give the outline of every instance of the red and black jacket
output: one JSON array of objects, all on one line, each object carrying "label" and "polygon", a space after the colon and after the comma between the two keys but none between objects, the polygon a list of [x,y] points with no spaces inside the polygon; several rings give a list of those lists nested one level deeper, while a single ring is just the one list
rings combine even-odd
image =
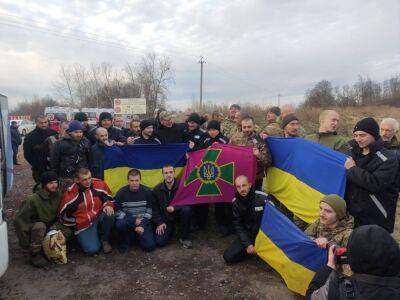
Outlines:
[{"label": "red and black jacket", "polygon": [[90,188],[84,189],[76,183],[71,186],[64,192],[59,209],[59,217],[64,226],[75,227],[75,235],[91,226],[96,220],[98,216],[102,211],[104,207],[109,206],[114,207],[114,202],[109,188],[104,181],[93,178]]}]

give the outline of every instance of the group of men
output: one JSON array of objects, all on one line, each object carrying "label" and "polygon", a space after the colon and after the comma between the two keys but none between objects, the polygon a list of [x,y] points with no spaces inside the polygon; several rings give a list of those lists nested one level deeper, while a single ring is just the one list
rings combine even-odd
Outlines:
[{"label": "group of men", "polygon": [[119,232],[117,242],[122,250],[126,249],[136,240],[144,251],[151,251],[166,244],[172,237],[176,225],[179,225],[179,239],[185,249],[193,246],[189,235],[195,230],[204,227],[208,212],[208,205],[170,206],[178,186],[173,167],[166,164],[162,170],[164,181],[152,190],[141,184],[141,172],[135,169],[130,170],[127,176],[127,185],[119,190],[113,198],[104,180],[104,148],[113,145],[187,143],[190,151],[204,149],[215,143],[251,146],[257,162],[257,173],[255,182],[251,183],[246,176],[239,174],[235,180],[236,195],[232,202],[215,204],[215,215],[218,229],[223,235],[236,234],[236,238],[223,254],[226,263],[234,263],[256,253],[254,245],[265,205],[268,201],[276,203],[276,199],[262,192],[263,180],[272,160],[265,138],[272,136],[285,138],[302,137],[335,150],[345,153],[348,157],[345,163],[347,178],[347,187],[344,199],[336,195],[328,195],[320,201],[320,219],[303,229],[319,247],[325,248],[331,242],[345,247],[353,229],[365,225],[377,224],[388,232],[393,232],[399,187],[399,153],[400,145],[396,138],[400,124],[394,119],[388,118],[383,120],[380,125],[372,118],[364,118],[355,124],[352,141],[348,141],[338,134],[339,114],[331,109],[320,113],[318,132],[306,136],[299,120],[291,106],[269,108],[266,114],[266,126],[258,127],[253,118],[242,112],[239,105],[233,104],[226,119],[217,111],[207,120],[195,112],[188,115],[185,123],[175,123],[173,114],[162,110],[155,119],[132,119],[129,129],[119,128],[110,113],[101,113],[97,128],[89,127],[86,114],[77,113],[62,137],[50,129],[46,117],[37,117],[36,129],[26,136],[24,143],[24,155],[32,167],[33,177],[37,183],[35,194],[22,202],[17,214],[15,222],[21,246],[30,247],[33,265],[42,266],[45,262],[40,253],[39,243],[49,229],[60,229],[67,238],[73,233],[85,253],[92,255],[102,250],[106,253],[111,252],[110,236],[113,230]]}]

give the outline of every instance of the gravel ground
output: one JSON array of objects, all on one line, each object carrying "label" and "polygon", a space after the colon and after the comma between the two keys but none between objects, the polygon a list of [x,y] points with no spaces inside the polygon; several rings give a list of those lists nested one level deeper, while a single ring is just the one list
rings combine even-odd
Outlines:
[{"label": "gravel ground", "polygon": [[[213,223],[205,232],[197,233],[193,242],[194,246],[193,250],[184,250],[176,240],[169,245],[152,253],[145,253],[137,248],[132,248],[129,252],[121,253],[117,250],[108,255],[101,254],[96,257],[85,257],[80,251],[74,250],[68,253],[69,261],[67,265],[51,265],[43,269],[35,269],[27,263],[28,254],[18,246],[17,238],[11,221],[9,223],[10,263],[7,272],[0,280],[0,299],[47,299],[51,298],[70,299],[92,299],[101,297],[107,299],[115,298],[150,299],[301,299],[288,290],[279,275],[258,258],[253,258],[234,266],[226,266],[222,257],[223,252],[234,236],[222,238],[213,230]],[[15,167],[15,176],[14,187],[7,197],[5,203],[5,209],[15,209],[18,203],[31,192],[32,182],[29,166],[21,159],[23,164]]]}]

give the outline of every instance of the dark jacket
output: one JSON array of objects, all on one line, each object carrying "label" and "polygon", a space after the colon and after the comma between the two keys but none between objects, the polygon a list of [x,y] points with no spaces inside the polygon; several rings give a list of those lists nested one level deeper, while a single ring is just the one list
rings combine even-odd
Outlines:
[{"label": "dark jacket", "polygon": [[214,138],[211,138],[208,133],[205,133],[204,137],[203,144],[202,148],[207,148],[211,146],[212,144],[216,143],[223,144],[227,144],[229,143],[229,139],[220,133]]},{"label": "dark jacket", "polygon": [[195,151],[201,149],[202,149],[204,137],[206,132],[205,131],[204,129],[198,128],[192,131],[190,131],[186,128],[184,131],[184,141],[185,143],[189,143],[191,140],[194,144],[194,148],[189,150],[189,152],[191,151]]},{"label": "dark jacket", "polygon": [[40,172],[45,170],[47,164],[45,155],[43,152],[44,141],[50,136],[57,136],[58,134],[57,132],[49,128],[44,129],[35,128],[33,131],[26,135],[23,146],[24,154],[25,159],[27,160],[34,170],[40,171]]},{"label": "dark jacket", "polygon": [[17,147],[22,144],[22,139],[21,135],[16,127],[10,126],[11,138],[12,145],[13,147]]},{"label": "dark jacket", "polygon": [[141,136],[135,138],[134,137],[133,144],[140,144],[144,145],[149,144],[153,144],[160,145],[161,143],[161,141],[154,135],[147,139],[146,139]]},{"label": "dark jacket", "polygon": [[157,226],[161,224],[165,223],[174,219],[173,215],[167,212],[166,209],[169,205],[173,199],[180,183],[176,180],[175,180],[171,190],[168,189],[164,182],[157,185],[153,190],[153,203],[152,207],[153,211],[153,221]]},{"label": "dark jacket", "polygon": [[97,142],[97,143],[92,146],[91,145],[89,157],[90,155],[90,169],[94,178],[96,178],[104,180],[104,150],[106,146],[104,144]]},{"label": "dark jacket", "polygon": [[[126,143],[126,138],[124,135],[122,130],[113,126],[111,126],[107,129],[108,133],[108,137],[110,140],[114,140],[116,142]],[[96,135],[96,129],[99,127],[96,127],[91,130],[89,134],[89,139],[92,144],[94,144],[97,142]]]},{"label": "dark jacket", "polygon": [[51,169],[55,171],[60,177],[65,178],[72,178],[75,176],[75,172],[80,168],[89,168],[89,159],[90,143],[84,136],[80,142],[73,141],[69,135],[66,135],[56,142],[52,150],[51,159]]},{"label": "dark jacket", "polygon": [[83,133],[84,137],[86,137],[90,142],[92,132],[95,128],[95,126],[88,124],[86,128],[84,128]]},{"label": "dark jacket", "polygon": [[370,153],[364,157],[362,151],[354,140],[349,143],[353,147],[350,154],[357,165],[347,170],[347,182],[345,199],[347,203],[348,212],[355,218],[355,228],[362,225],[376,224],[393,233],[393,231],[398,193],[396,181],[396,177],[399,164],[393,152],[384,148],[381,139],[370,145]]},{"label": "dark jacket", "polygon": [[244,247],[248,247],[250,245],[254,245],[255,239],[258,233],[264,211],[264,206],[268,200],[268,196],[264,193],[256,190],[252,187],[246,197],[242,197],[240,194],[236,193],[236,197],[232,200],[233,222],[236,233],[238,236]]},{"label": "dark jacket", "polygon": [[[380,227],[375,225],[371,226],[364,226],[357,229],[351,234],[347,247],[347,252],[348,260],[351,270],[355,273],[350,277],[345,277],[327,266],[322,267],[316,274],[309,286],[307,293],[307,299],[326,299],[330,300],[341,299],[400,299],[400,250],[396,241]],[[345,289],[350,290],[355,293],[355,297],[351,298],[346,298],[342,296]]]},{"label": "dark jacket", "polygon": [[166,127],[160,124],[155,134],[158,136],[163,144],[178,143],[183,143],[184,141],[184,124],[177,124],[173,123],[172,127]]}]

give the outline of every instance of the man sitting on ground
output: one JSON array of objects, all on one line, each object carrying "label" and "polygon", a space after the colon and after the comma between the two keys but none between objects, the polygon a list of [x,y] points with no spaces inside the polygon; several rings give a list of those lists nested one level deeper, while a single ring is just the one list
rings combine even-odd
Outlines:
[{"label": "man sitting on ground", "polygon": [[141,174],[139,170],[135,169],[131,169],[127,176],[128,184],[120,189],[115,196],[115,200],[117,212],[116,228],[120,232],[122,240],[121,249],[124,251],[128,249],[132,239],[139,239],[139,245],[144,251],[149,252],[154,250],[156,246],[151,225],[152,211],[152,204],[153,202],[152,193],[150,189],[141,184]]},{"label": "man sitting on ground", "polygon": [[21,202],[16,213],[14,224],[19,241],[19,243],[22,248],[30,250],[30,263],[36,267],[44,267],[49,262],[44,258],[42,250],[42,242],[46,234],[57,221],[57,212],[61,198],[61,194],[58,188],[58,177],[56,173],[52,171],[47,171],[41,174],[41,186],[36,189],[35,193],[29,196]]},{"label": "man sitting on ground", "polygon": [[154,121],[149,119],[145,119],[147,120],[142,120],[140,123],[140,128],[141,132],[139,136],[133,139],[133,144],[156,144],[160,146],[161,142],[154,134]]},{"label": "man sitting on ground", "polygon": [[327,195],[320,202],[320,218],[312,224],[306,229],[305,233],[313,239],[320,248],[326,248],[328,242],[332,242],[337,245],[345,248],[354,225],[353,218],[346,213],[346,203],[344,199],[337,195]]},{"label": "man sitting on ground", "polygon": [[[65,191],[60,205],[60,209],[59,213],[61,222],[66,226],[73,228],[79,244],[86,255],[96,255],[102,247],[104,253],[110,253],[112,248],[109,242],[109,235],[114,223],[114,204],[111,192],[106,183],[99,179],[92,178],[91,171],[85,168],[81,168],[76,173],[75,183]],[[99,240],[99,227],[101,227],[101,237]]]},{"label": "man sitting on ground", "polygon": [[162,168],[162,173],[164,181],[156,186],[153,191],[153,216],[152,220],[156,227],[154,236],[157,246],[165,246],[171,238],[173,234],[176,224],[179,223],[179,240],[184,248],[192,248],[192,243],[189,237],[190,233],[192,210],[190,206],[171,206],[170,204],[174,197],[180,183],[175,178],[175,172],[173,166],[167,165]]},{"label": "man sitting on ground", "polygon": [[233,221],[236,231],[237,237],[234,241],[223,254],[224,260],[228,263],[236,263],[243,260],[250,255],[255,255],[256,253],[254,246],[255,240],[259,230],[264,211],[264,207],[269,197],[264,193],[254,189],[246,176],[241,175],[235,179],[235,185],[237,192],[232,204],[233,216]]},{"label": "man sitting on ground", "polygon": [[336,111],[332,110],[325,110],[320,113],[319,120],[320,125],[319,130],[317,133],[309,135],[306,138],[317,143],[325,146],[332,149],[344,153],[346,152],[351,148],[345,138],[337,134],[336,129],[337,131],[339,120],[339,115]]}]

